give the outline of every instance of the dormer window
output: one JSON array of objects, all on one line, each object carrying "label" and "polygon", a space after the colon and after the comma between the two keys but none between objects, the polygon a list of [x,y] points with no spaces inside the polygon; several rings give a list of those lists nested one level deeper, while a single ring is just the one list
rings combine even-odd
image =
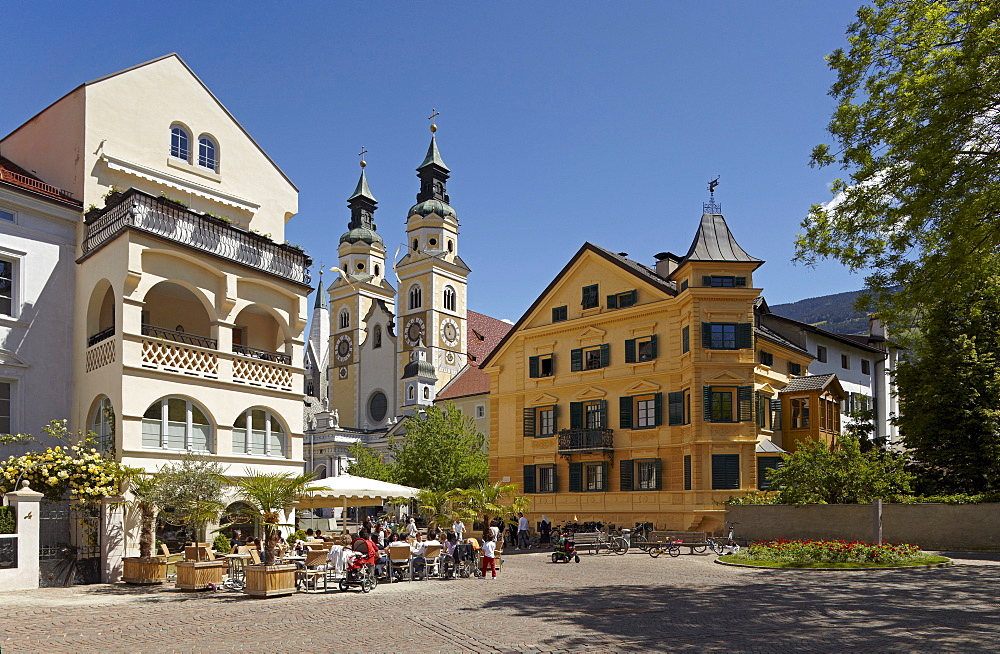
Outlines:
[{"label": "dormer window", "polygon": [[218,168],[218,149],[214,140],[206,135],[199,136],[198,144],[199,148],[198,165],[202,167],[210,169],[217,172]]},{"label": "dormer window", "polygon": [[188,132],[184,127],[175,124],[171,128],[171,133],[170,156],[190,162],[190,136]]}]

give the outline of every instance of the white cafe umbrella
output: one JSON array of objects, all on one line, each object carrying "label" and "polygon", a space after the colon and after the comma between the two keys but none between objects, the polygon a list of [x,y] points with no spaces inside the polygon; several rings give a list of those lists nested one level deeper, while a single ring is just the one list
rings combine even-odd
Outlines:
[{"label": "white cafe umbrella", "polygon": [[[309,484],[312,490],[304,495],[295,506],[299,509],[330,508],[342,506],[346,515],[347,507],[369,506],[395,498],[413,499],[420,493],[420,489],[382,481],[346,474],[340,476],[321,479]],[[346,532],[346,519],[343,527]]]}]

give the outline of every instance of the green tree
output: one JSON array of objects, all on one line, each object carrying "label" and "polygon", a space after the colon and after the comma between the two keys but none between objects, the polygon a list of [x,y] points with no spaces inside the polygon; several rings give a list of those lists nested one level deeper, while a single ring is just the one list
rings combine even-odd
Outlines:
[{"label": "green tree", "polygon": [[858,9],[857,20],[848,27],[849,48],[835,50],[827,61],[838,76],[829,93],[838,103],[828,128],[836,146],[818,145],[812,153],[813,166],[838,165],[849,174],[833,183],[834,201],[827,206],[814,206],[802,225],[804,232],[797,237],[796,259],[808,263],[832,257],[854,270],[872,270],[861,308],[876,308],[887,323],[899,329],[912,321],[911,310],[932,304],[963,280],[977,279],[979,258],[1000,248],[1000,42],[1000,0],[877,0]]},{"label": "green tree", "polygon": [[362,442],[356,442],[349,447],[350,456],[354,459],[345,472],[352,475],[394,483],[393,466],[386,463],[382,455],[365,446]]},{"label": "green tree", "polygon": [[151,498],[152,502],[163,509],[162,512],[171,524],[190,525],[195,532],[195,537],[200,541],[204,541],[206,525],[218,519],[225,507],[223,503],[225,480],[222,465],[196,454],[186,454],[178,461],[165,464],[158,471],[155,492]]},{"label": "green tree", "polygon": [[926,314],[922,338],[917,341],[907,360],[900,362],[896,374],[900,413],[896,423],[911,454],[920,481],[919,490],[924,493],[979,493],[1000,491],[1000,274],[984,275],[982,282],[954,292],[940,299]]},{"label": "green tree", "polygon": [[424,489],[443,490],[472,487],[486,482],[488,478],[488,460],[484,450],[485,438],[476,428],[472,418],[464,415],[451,403],[444,407],[430,406],[422,413],[407,420],[405,437],[392,441],[389,448],[393,459],[392,472],[396,482],[406,485]]},{"label": "green tree", "polygon": [[862,453],[858,439],[844,435],[831,447],[820,441],[802,444],[795,453],[785,456],[782,467],[768,472],[773,488],[777,488],[777,501],[781,504],[800,504],[813,503],[844,504],[867,503],[877,499],[895,501],[909,493],[912,474],[906,471],[904,458],[901,454],[874,449]]}]

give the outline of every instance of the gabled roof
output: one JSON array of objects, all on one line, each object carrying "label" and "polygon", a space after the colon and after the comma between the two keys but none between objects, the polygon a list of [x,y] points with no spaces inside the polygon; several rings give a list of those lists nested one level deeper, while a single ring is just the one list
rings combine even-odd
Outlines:
[{"label": "gabled roof", "polygon": [[764,263],[763,261],[746,253],[737,242],[728,227],[723,215],[704,213],[702,217],[698,230],[683,261],[711,261]]},{"label": "gabled roof", "polygon": [[479,367],[489,354],[494,350],[513,327],[511,323],[496,319],[474,311],[467,310],[467,351],[471,365]]},{"label": "gabled roof", "polygon": [[658,275],[651,269],[622,255],[616,254],[586,241],[564,267],[555,276],[493,350],[480,365],[485,366],[507,341],[527,320],[547,297],[556,285],[585,253],[591,252],[614,264],[623,270],[647,283],[651,284],[669,295],[673,296],[677,294],[675,283]]},{"label": "gabled roof", "polygon": [[298,192],[299,190],[290,179],[272,159],[214,94],[177,53],[173,52],[147,61],[84,83],[73,89],[17,127],[8,136],[16,132],[22,127],[30,122],[37,116],[43,113],[63,99],[81,88],[97,84],[109,79],[161,61],[172,57],[177,59],[192,76],[261,153],[274,167],[285,180]]},{"label": "gabled roof", "polygon": [[813,325],[773,313],[765,306],[762,308],[761,313],[800,329],[834,340],[847,345],[875,353],[882,354],[886,354],[884,349],[870,343],[868,336],[839,334],[828,331]]},{"label": "gabled roof", "polygon": [[441,392],[437,394],[435,401],[450,400],[471,396],[488,394],[490,390],[490,378],[478,366],[467,365],[458,375],[448,382]]},{"label": "gabled roof", "polygon": [[758,338],[762,338],[780,346],[797,352],[805,355],[812,359],[814,357],[811,353],[795,344],[774,331],[763,325],[755,326],[755,332]]},{"label": "gabled roof", "polygon": [[844,393],[840,383],[834,372],[820,375],[810,375],[793,378],[784,388],[779,391],[779,394],[817,390],[830,390],[840,395]]}]

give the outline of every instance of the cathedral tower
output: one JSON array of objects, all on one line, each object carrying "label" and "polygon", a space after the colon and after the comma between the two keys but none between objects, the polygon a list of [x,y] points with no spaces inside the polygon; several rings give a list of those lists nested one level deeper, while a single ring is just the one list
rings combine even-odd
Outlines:
[{"label": "cathedral tower", "polygon": [[[399,324],[398,396],[403,406],[411,390],[408,386],[416,383],[415,368],[405,369],[411,361],[425,360],[424,369],[429,363],[437,374],[429,387],[430,399],[463,368],[467,358],[467,278],[470,270],[459,255],[459,223],[455,210],[450,206],[446,186],[450,171],[441,158],[434,133],[437,126],[431,125],[432,137],[425,159],[416,170],[421,183],[416,203],[409,211],[407,221],[407,253],[395,267],[399,282]],[[420,379],[430,380],[429,369],[421,371]]]},{"label": "cathedral tower", "polygon": [[342,427],[358,429],[377,429],[386,425],[397,405],[395,384],[391,383],[395,372],[394,300],[396,291],[385,279],[385,247],[373,221],[377,203],[369,188],[362,159],[362,172],[355,191],[348,199],[351,216],[347,232],[340,237],[338,278],[329,286],[330,312],[330,408],[336,410]]}]

